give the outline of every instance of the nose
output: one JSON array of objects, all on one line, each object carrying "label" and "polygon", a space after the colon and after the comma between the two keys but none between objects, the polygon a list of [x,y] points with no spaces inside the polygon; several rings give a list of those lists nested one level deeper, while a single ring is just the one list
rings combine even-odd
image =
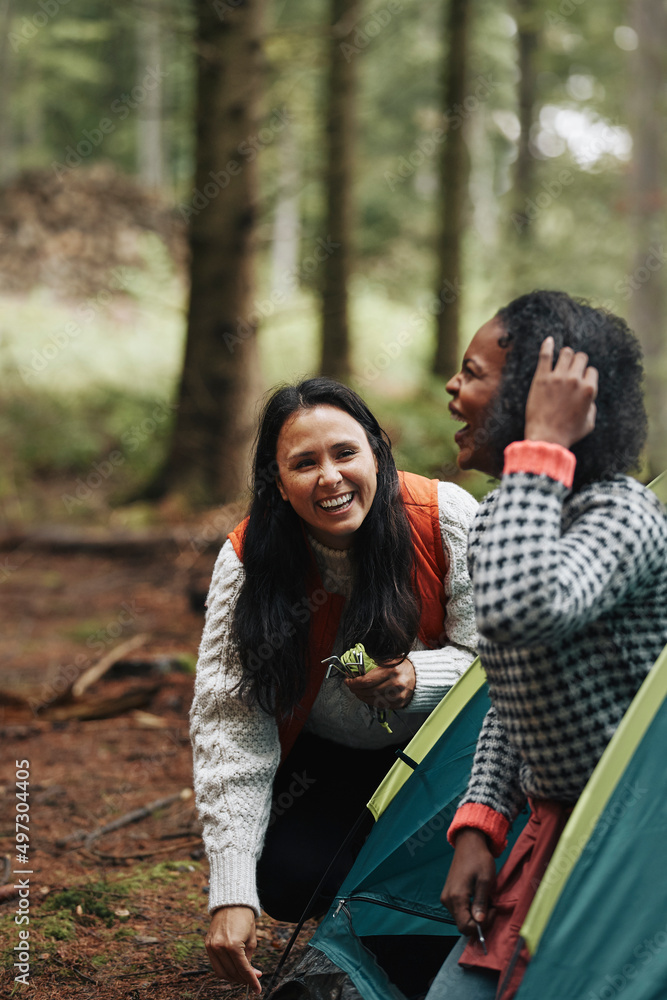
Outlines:
[{"label": "nose", "polygon": [[325,486],[330,486],[338,484],[342,480],[342,476],[335,462],[329,460],[325,460],[320,467],[319,484]]},{"label": "nose", "polygon": [[447,383],[445,387],[446,392],[452,395],[456,395],[459,389],[460,377],[461,372],[459,372],[451,378]]}]

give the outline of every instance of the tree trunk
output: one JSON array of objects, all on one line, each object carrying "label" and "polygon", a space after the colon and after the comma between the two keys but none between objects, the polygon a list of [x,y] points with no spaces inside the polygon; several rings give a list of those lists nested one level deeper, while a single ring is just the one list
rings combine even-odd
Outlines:
[{"label": "tree trunk", "polygon": [[517,41],[519,74],[518,89],[518,106],[520,130],[514,176],[514,208],[513,219],[523,220],[511,227],[523,242],[530,232],[529,221],[525,216],[526,203],[531,197],[533,189],[534,159],[530,151],[530,134],[533,122],[533,110],[535,99],[536,85],[535,55],[537,50],[538,36],[536,24],[538,17],[543,18],[543,12],[537,12],[535,8],[535,0],[516,0],[518,35]]},{"label": "tree trunk", "polygon": [[15,156],[12,117],[12,103],[11,98],[13,77],[14,55],[10,48],[9,37],[12,15],[12,0],[0,0],[0,183],[4,183],[15,171]]},{"label": "tree trunk", "polygon": [[189,218],[191,229],[191,286],[186,347],[176,422],[166,467],[153,493],[173,492],[186,495],[191,503],[227,503],[237,498],[247,484],[249,454],[254,426],[254,406],[258,394],[256,342],[257,313],[254,309],[254,243],[257,197],[258,107],[263,71],[261,28],[264,0],[247,0],[236,6],[227,5],[221,17],[207,0],[196,0],[198,60],[196,166],[196,191],[188,204],[180,207],[181,214]]},{"label": "tree trunk", "polygon": [[440,163],[440,213],[442,224],[438,245],[439,274],[436,295],[439,305],[436,321],[436,347],[433,369],[434,374],[449,378],[457,369],[459,361],[458,357],[462,260],[462,246],[467,207],[467,193],[469,174],[469,160],[463,134],[464,117],[463,112],[466,90],[469,17],[469,0],[450,0],[446,31],[448,53],[444,76],[444,95],[447,132]]},{"label": "tree trunk", "polygon": [[629,306],[630,321],[642,344],[645,354],[647,411],[649,419],[648,458],[651,476],[656,475],[667,467],[667,400],[664,389],[667,360],[664,339],[665,326],[667,322],[664,270],[665,192],[665,171],[667,167],[664,139],[665,99],[664,95],[667,82],[667,17],[663,5],[650,0],[635,0],[631,9],[633,26],[639,39],[631,75],[630,119],[633,136],[633,158],[630,176],[631,208],[635,232],[635,253],[628,284],[631,290]]},{"label": "tree trunk", "polygon": [[298,270],[300,237],[300,196],[301,180],[299,152],[293,127],[289,123],[277,138],[279,162],[279,187],[275,212],[273,230],[271,270],[272,274],[272,293],[283,297],[279,301],[288,301],[295,289]]},{"label": "tree trunk", "polygon": [[[137,118],[137,163],[139,178],[146,187],[154,189],[162,188],[164,176],[164,163],[162,129],[163,88],[161,75],[156,74],[152,89],[147,89],[145,98],[139,106]],[[140,19],[137,24],[137,83],[140,84],[149,68],[159,66],[162,70],[162,50],[160,34],[160,16],[156,8],[145,6],[141,11]]]},{"label": "tree trunk", "polygon": [[352,243],[352,217],[353,151],[355,126],[354,109],[356,98],[356,61],[358,54],[349,37],[356,27],[361,8],[361,0],[331,0],[331,33],[329,75],[327,99],[326,245],[331,247],[322,264],[322,345],[320,369],[322,373],[343,380],[348,379],[351,371],[348,302],[348,282],[351,271]]}]

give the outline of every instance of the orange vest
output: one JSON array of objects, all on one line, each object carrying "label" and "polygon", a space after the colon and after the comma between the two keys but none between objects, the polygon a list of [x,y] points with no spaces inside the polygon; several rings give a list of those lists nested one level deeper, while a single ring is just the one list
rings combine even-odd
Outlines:
[{"label": "orange vest", "polygon": [[[447,640],[445,628],[446,608],[444,581],[449,567],[442,543],[437,493],[438,482],[411,473],[399,472],[402,495],[414,543],[416,578],[421,604],[421,614],[418,636],[427,648],[440,648]],[[331,654],[337,633],[344,603],[344,596],[324,592],[314,558],[307,579],[307,595],[322,595],[311,617],[308,651],[308,680],[305,694],[290,716],[278,721],[283,760],[292,747],[315,701],[326,672],[321,660]],[[243,539],[248,517],[228,535],[238,556],[242,561]]]}]

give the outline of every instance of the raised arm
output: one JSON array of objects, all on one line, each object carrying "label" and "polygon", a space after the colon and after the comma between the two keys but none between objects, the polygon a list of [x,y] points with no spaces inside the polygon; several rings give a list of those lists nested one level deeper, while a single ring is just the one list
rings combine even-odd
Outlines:
[{"label": "raised arm", "polygon": [[525,440],[512,443],[505,451],[504,473],[497,497],[485,516],[480,545],[474,547],[474,594],[479,633],[497,643],[520,646],[553,643],[593,622],[620,602],[626,592],[648,585],[656,570],[653,553],[656,533],[662,533],[662,512],[649,495],[609,489],[599,483],[594,496],[587,496],[585,487],[572,502],[567,521],[563,519],[563,502],[571,490],[576,462],[569,448],[588,433],[594,425],[597,372],[588,365],[586,355],[564,347],[552,371],[553,339],[546,338],[526,406]]}]

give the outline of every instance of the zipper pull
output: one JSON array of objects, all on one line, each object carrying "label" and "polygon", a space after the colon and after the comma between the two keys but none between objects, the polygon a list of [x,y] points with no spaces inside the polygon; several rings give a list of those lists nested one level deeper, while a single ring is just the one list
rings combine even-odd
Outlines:
[{"label": "zipper pull", "polygon": [[346,901],[345,899],[340,899],[336,908],[333,914],[333,918],[335,919],[338,915],[340,911],[344,906]]}]

